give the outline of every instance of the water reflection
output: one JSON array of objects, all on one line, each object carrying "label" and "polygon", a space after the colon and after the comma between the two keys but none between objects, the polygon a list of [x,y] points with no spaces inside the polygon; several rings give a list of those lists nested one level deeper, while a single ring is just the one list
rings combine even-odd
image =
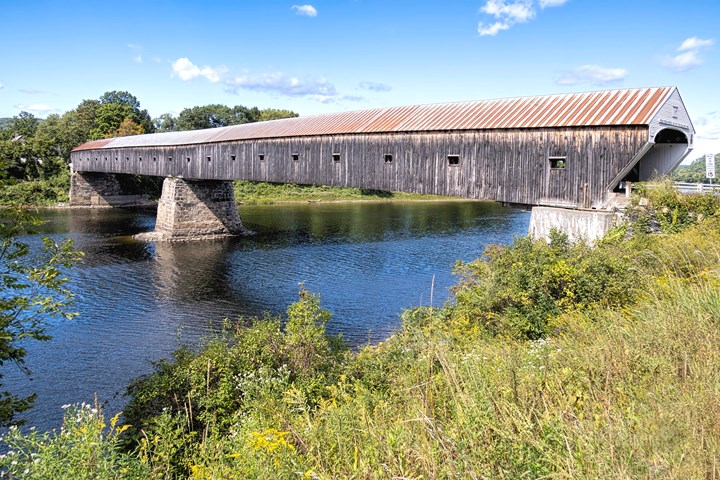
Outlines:
[{"label": "water reflection", "polygon": [[[60,424],[63,404],[91,400],[94,393],[108,402],[107,411],[112,414],[121,408],[125,400],[119,395],[130,380],[150,370],[150,361],[169,355],[182,342],[196,342],[227,317],[281,313],[297,298],[298,283],[321,295],[323,305],[334,314],[328,329],[342,333],[353,345],[383,339],[397,327],[402,308],[429,303],[431,284],[435,276],[434,302],[443,303],[454,280],[450,269],[457,259],[469,260],[478,257],[488,243],[508,243],[515,234],[524,234],[530,214],[486,202],[430,202],[426,203],[386,203],[314,204],[241,206],[240,212],[244,225],[255,232],[253,236],[203,242],[154,244],[135,241],[131,235],[154,228],[153,211],[120,209],[44,211],[43,234],[60,238],[71,235],[85,255],[83,263],[69,272],[79,317],[72,321],[54,321],[49,330],[55,339],[46,343],[28,343],[27,364],[36,372],[31,382],[14,368],[4,368],[6,388],[21,395],[38,394],[37,406],[25,416],[29,424],[44,429]],[[39,235],[28,240],[39,242]]]}]

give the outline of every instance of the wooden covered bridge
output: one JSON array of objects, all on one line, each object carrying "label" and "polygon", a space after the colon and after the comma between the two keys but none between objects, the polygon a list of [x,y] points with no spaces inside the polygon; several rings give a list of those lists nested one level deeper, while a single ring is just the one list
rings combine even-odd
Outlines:
[{"label": "wooden covered bridge", "polygon": [[71,204],[82,205],[122,202],[122,193],[110,174],[125,173],[166,177],[156,230],[168,238],[234,232],[240,228],[229,181],[237,179],[274,182],[341,186],[464,197],[535,207],[574,213],[536,217],[542,223],[572,229],[566,222],[594,223],[630,182],[643,181],[672,171],[692,149],[694,128],[676,87],[658,87],[387,108],[309,116],[196,131],[159,133],[92,141],[79,146],[71,153],[72,167]]}]

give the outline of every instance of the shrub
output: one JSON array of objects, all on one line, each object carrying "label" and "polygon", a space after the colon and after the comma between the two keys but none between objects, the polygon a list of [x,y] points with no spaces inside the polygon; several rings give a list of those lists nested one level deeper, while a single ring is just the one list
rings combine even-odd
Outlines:
[{"label": "shrub", "polygon": [[58,431],[42,433],[31,430],[24,435],[17,427],[13,427],[1,438],[9,450],[0,459],[0,477],[5,478],[74,480],[91,479],[140,479],[147,478],[147,469],[132,455],[120,451],[119,435],[128,427],[117,427],[119,414],[113,417],[107,425],[101,411],[86,404],[76,406],[67,406],[62,428]]},{"label": "shrub", "polygon": [[493,335],[524,339],[537,339],[549,334],[555,318],[564,313],[603,307],[616,308],[626,305],[635,298],[640,287],[638,277],[632,269],[631,252],[620,244],[607,243],[594,249],[583,243],[571,244],[565,235],[556,232],[551,235],[551,241],[533,240],[527,237],[517,238],[511,246],[493,246],[486,248],[485,257],[469,263],[461,263],[455,268],[462,278],[454,290],[455,305],[450,307],[454,321],[470,325],[478,324]]}]

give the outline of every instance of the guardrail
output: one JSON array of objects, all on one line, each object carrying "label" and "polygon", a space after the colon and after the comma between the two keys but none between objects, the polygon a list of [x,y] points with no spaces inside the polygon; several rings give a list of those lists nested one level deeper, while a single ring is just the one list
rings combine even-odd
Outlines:
[{"label": "guardrail", "polygon": [[709,193],[720,194],[720,184],[712,184],[692,183],[674,182],[674,184],[679,191],[683,193]]}]

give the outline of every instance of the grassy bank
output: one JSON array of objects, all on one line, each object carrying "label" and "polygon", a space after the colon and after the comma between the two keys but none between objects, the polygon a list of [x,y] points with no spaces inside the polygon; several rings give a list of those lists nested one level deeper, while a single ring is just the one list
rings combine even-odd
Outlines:
[{"label": "grassy bank", "polygon": [[445,197],[356,188],[307,185],[266,183],[265,182],[235,181],[234,186],[234,191],[237,203],[258,204],[288,202],[321,202],[344,201],[384,200],[418,200],[449,199]]},{"label": "grassy bank", "polygon": [[223,334],[200,347],[178,350],[171,361],[158,362],[155,373],[133,382],[124,426],[87,406],[69,409],[63,432],[23,434],[16,430],[4,438],[12,452],[0,460],[6,474],[30,478],[690,478],[720,477],[720,394],[717,377],[720,361],[720,198],[678,195],[665,185],[647,191],[648,206],[635,205],[627,214],[628,221],[594,248],[571,244],[559,234],[548,244],[521,238],[509,247],[489,247],[484,258],[457,267],[460,276],[452,301],[441,308],[420,308],[404,312],[402,329],[384,342],[351,352],[340,339],[325,335],[325,325],[332,319],[317,297],[304,290],[283,317],[228,322]]}]

